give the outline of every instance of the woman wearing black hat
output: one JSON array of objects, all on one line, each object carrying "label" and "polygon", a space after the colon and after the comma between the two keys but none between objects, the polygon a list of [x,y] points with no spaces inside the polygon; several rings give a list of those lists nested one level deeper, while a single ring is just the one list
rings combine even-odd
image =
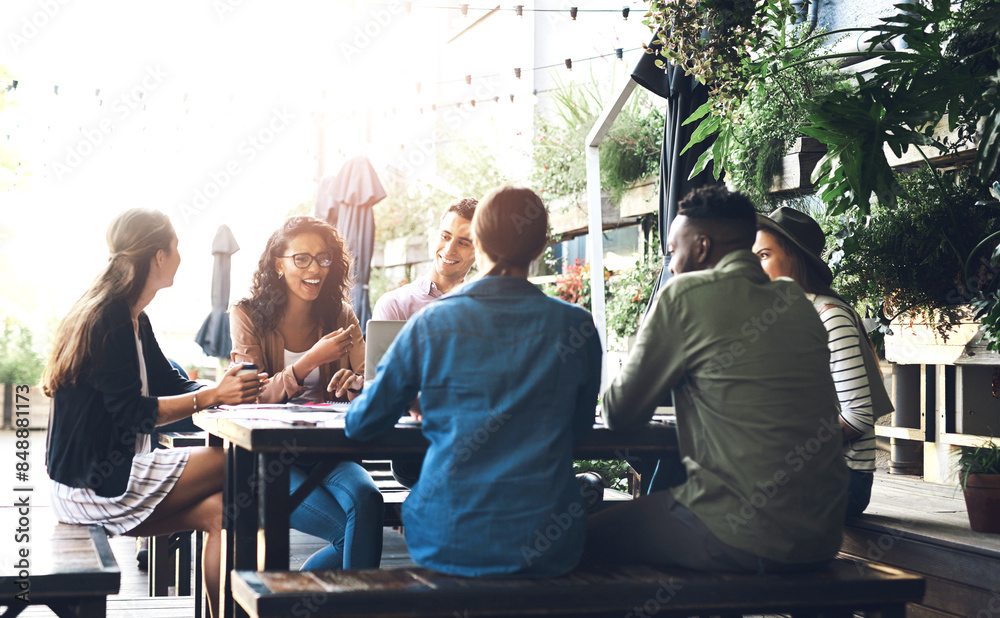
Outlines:
[{"label": "woman wearing black hat", "polygon": [[869,338],[856,311],[831,288],[833,273],[821,257],[825,243],[825,235],[818,223],[807,214],[782,206],[768,216],[758,215],[758,234],[752,251],[759,256],[763,268],[772,280],[781,277],[791,278],[799,284],[813,303],[829,334],[830,365],[841,408],[840,423],[844,431],[844,453],[851,471],[847,516],[856,516],[864,511],[870,500],[875,460],[874,419],[892,410]]}]

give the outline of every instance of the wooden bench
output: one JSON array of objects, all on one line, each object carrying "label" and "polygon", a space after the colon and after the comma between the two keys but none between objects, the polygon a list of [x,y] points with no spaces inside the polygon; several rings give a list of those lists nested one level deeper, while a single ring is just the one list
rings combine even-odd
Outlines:
[{"label": "wooden bench", "polygon": [[[17,616],[29,605],[45,604],[59,617],[93,617],[106,615],[107,596],[119,593],[121,574],[113,555],[104,529],[99,526],[72,525],[59,523],[43,523],[43,517],[33,517],[30,534],[31,544],[24,546],[13,545],[9,540],[4,544],[10,548],[10,559],[5,559],[0,566],[0,608],[7,607],[1,614],[6,618]],[[20,547],[28,547],[26,578],[14,554]],[[35,508],[32,515],[43,510]]]},{"label": "wooden bench", "polygon": [[924,591],[924,579],[891,568],[838,558],[830,568],[820,572],[768,575],[713,574],[638,566],[610,566],[579,569],[566,576],[548,579],[498,579],[454,577],[419,568],[360,571],[288,572],[236,571],[233,580],[234,599],[253,617],[301,615],[348,618],[559,616],[617,617],[664,616],[737,616],[746,613],[786,613],[796,616],[847,617],[864,610],[867,617],[903,618],[905,603],[920,600]]}]

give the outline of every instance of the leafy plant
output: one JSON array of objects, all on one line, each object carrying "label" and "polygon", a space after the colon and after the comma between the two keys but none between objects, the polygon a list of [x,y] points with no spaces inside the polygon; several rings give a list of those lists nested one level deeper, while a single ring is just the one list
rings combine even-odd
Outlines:
[{"label": "leafy plant", "polygon": [[[825,36],[850,30],[866,32],[871,46],[867,51],[825,55],[808,53],[815,36],[801,40],[789,34],[787,14],[781,2],[716,0],[695,5],[656,0],[649,19],[661,28],[664,54],[704,81],[719,80],[709,101],[687,121],[699,121],[690,144],[715,136],[715,142],[694,168],[696,174],[712,159],[717,170],[733,165],[734,139],[740,119],[736,111],[762,83],[771,97],[779,92],[766,86],[781,74],[840,57],[882,58],[883,63],[854,78],[853,82],[815,97],[799,130],[825,144],[828,150],[812,177],[828,214],[843,217],[835,256],[844,260],[844,269],[856,295],[878,304],[883,321],[898,311],[947,302],[948,293],[975,306],[995,350],[1000,332],[1000,296],[990,253],[996,245],[995,224],[974,215],[981,187],[993,181],[1000,147],[1000,0],[964,0],[955,6],[948,0],[930,0],[898,5],[899,13],[870,28],[854,28],[817,35]],[[886,150],[899,157],[913,148],[929,167],[929,156],[947,155],[968,147],[977,135],[979,122],[983,126],[971,175],[954,177],[936,172],[908,181],[889,165]],[[934,129],[944,122],[955,139],[938,138]],[[925,272],[908,275],[895,265],[906,262]],[[727,43],[735,48],[739,37],[747,38],[745,49],[721,50]],[[920,215],[915,223],[904,214],[891,214],[899,203],[904,213]],[[858,251],[895,273],[886,274],[863,257]],[[896,40],[906,41],[906,51],[891,51]],[[935,208],[921,210],[920,199],[927,199]],[[864,246],[872,241],[881,246],[880,252]],[[735,31],[718,27],[735,23]],[[909,231],[917,237],[906,241]]]},{"label": "leafy plant", "polygon": [[33,385],[38,383],[44,366],[44,362],[39,354],[35,352],[32,331],[12,317],[6,316],[3,320],[0,335],[0,383],[7,384],[24,384]]},{"label": "leafy plant", "polygon": [[614,460],[579,460],[574,462],[574,473],[579,474],[590,472],[595,472],[601,475],[605,483],[606,487],[624,492],[628,491],[629,466],[626,461]]},{"label": "leafy plant", "polygon": [[[555,106],[555,117],[550,118],[540,113],[536,119],[536,138],[531,179],[543,195],[556,196],[574,195],[586,189],[586,166],[584,142],[607,98],[593,82],[586,84],[563,84],[557,80],[558,88],[551,94]],[[629,99],[600,147],[601,175],[602,188],[610,190],[612,201],[619,201],[624,190],[658,171],[664,121],[663,112],[652,107],[648,96],[643,90]]]},{"label": "leafy plant", "polygon": [[726,173],[727,180],[760,204],[772,203],[771,190],[773,179],[779,170],[782,157],[799,137],[817,98],[847,87],[844,79],[831,64],[817,61],[827,57],[821,36],[808,37],[805,27],[791,28],[781,39],[797,43],[778,50],[748,76],[749,82],[737,92],[713,92],[708,101],[692,114],[684,123],[700,122],[685,150],[704,140],[714,139],[712,146],[705,151],[693,167],[690,176],[698,174],[712,161],[716,180]]},{"label": "leafy plant", "polygon": [[[950,187],[962,187],[942,194],[934,171],[925,167],[910,175],[899,177],[900,195],[896,209],[874,206],[867,226],[853,223],[850,235],[842,234],[841,254],[835,252],[832,260],[837,272],[836,288],[855,304],[883,308],[884,319],[889,320],[903,312],[928,311],[936,307],[970,302],[981,291],[991,289],[996,284],[997,272],[981,248],[975,252],[979,257],[969,264],[971,276],[966,276],[967,257],[972,254],[983,230],[1000,229],[1000,208],[984,208],[982,198],[989,195],[988,190],[968,171],[948,174],[945,184]],[[847,226],[848,217],[842,215],[840,225]],[[999,237],[988,249],[996,247]]]},{"label": "leafy plant", "polygon": [[962,447],[962,452],[957,464],[960,474],[960,484],[964,490],[969,476],[973,474],[1000,474],[1000,447],[990,440],[976,447]]},{"label": "leafy plant", "polygon": [[[644,314],[657,280],[661,265],[661,261],[655,252],[649,252],[636,261],[635,268],[627,270],[610,278],[607,285],[608,297],[606,308],[606,327],[622,341],[637,332],[640,317]],[[650,242],[650,246],[658,246],[655,238]]]},{"label": "leafy plant", "polygon": [[716,117],[729,118],[751,90],[758,78],[766,76],[771,67],[769,62],[761,62],[760,57],[768,57],[771,50],[786,47],[787,23],[797,13],[789,0],[701,0],[697,2],[666,0],[653,0],[644,23],[657,30],[662,49],[656,66],[665,67],[668,62],[681,67],[689,74],[710,87],[710,106]]}]

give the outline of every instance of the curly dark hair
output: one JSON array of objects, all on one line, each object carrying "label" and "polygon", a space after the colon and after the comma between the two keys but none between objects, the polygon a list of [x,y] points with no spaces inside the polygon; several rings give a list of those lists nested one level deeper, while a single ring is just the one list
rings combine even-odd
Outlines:
[{"label": "curly dark hair", "polygon": [[250,296],[239,300],[236,305],[248,309],[252,322],[265,333],[276,329],[287,302],[287,286],[277,275],[274,265],[277,258],[284,255],[292,239],[303,234],[314,233],[323,238],[333,261],[316,301],[311,306],[312,316],[327,330],[334,330],[339,320],[343,302],[348,300],[352,285],[351,276],[352,259],[343,238],[334,226],[313,216],[291,216],[277,229],[268,240],[252,279]]},{"label": "curly dark hair", "polygon": [[751,200],[739,192],[732,192],[722,185],[709,185],[693,189],[678,203],[678,214],[696,220],[707,223],[726,226],[739,236],[741,243],[749,248],[753,245],[756,234],[756,211]]}]

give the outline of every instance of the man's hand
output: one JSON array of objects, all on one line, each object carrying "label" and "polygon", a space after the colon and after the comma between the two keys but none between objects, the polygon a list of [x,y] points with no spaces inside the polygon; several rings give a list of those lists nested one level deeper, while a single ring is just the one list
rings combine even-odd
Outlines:
[{"label": "man's hand", "polygon": [[418,422],[422,422],[422,410],[420,404],[419,395],[410,405],[408,409],[409,414],[413,418]]}]

